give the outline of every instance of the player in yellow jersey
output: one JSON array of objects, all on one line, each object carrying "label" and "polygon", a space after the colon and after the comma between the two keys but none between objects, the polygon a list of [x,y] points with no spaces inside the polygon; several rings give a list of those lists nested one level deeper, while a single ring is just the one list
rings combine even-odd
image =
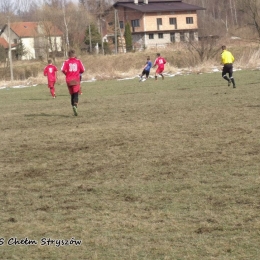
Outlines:
[{"label": "player in yellow jersey", "polygon": [[[228,85],[229,87],[232,81],[233,87],[234,88],[236,88],[235,81],[233,75],[233,67],[234,57],[231,52],[227,51],[225,45],[222,46],[221,60],[221,64],[223,64],[222,77],[226,80],[228,81]],[[229,78],[227,77],[227,73],[229,74]]]}]

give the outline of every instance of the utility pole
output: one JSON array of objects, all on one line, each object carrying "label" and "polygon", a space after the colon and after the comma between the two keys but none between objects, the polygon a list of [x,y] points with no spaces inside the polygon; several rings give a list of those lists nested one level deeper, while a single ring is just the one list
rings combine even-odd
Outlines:
[{"label": "utility pole", "polygon": [[120,48],[123,53],[124,53],[124,46],[122,34],[120,26],[119,18],[118,13],[117,11],[117,23],[120,34],[120,36],[121,48]]},{"label": "utility pole", "polygon": [[99,14],[99,24],[101,39],[101,43],[102,53],[104,56],[104,49],[103,34],[103,22],[102,15],[104,14],[104,10],[103,6],[104,6],[103,4],[104,0],[99,0],[99,6],[98,4],[99,8],[98,10]]},{"label": "utility pole", "polygon": [[89,43],[90,53],[92,53],[92,43],[91,30],[91,25],[90,22],[88,27],[90,28],[88,28],[89,32]]},{"label": "utility pole", "polygon": [[103,35],[103,31],[102,27],[103,23],[102,24],[103,19],[102,19],[100,14],[99,20],[100,24],[100,28],[101,42],[102,53],[104,56],[104,48]]},{"label": "utility pole", "polygon": [[13,81],[13,72],[12,57],[11,43],[10,34],[10,18],[8,15],[8,36],[9,50],[8,52],[10,68],[11,82]]},{"label": "utility pole", "polygon": [[114,24],[114,26],[115,30],[114,28],[115,32],[115,54],[117,54],[117,11],[115,8],[115,12],[114,19],[115,19]]},{"label": "utility pole", "polygon": [[66,33],[65,38],[66,45],[65,56],[67,56],[69,47],[70,45],[69,40],[69,36],[68,25],[66,19],[65,1],[63,1],[62,4],[63,20],[64,20],[65,30]]}]

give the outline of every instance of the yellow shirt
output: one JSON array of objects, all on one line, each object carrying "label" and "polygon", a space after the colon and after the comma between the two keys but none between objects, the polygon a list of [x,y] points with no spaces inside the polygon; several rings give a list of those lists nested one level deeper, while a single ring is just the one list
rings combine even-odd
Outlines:
[{"label": "yellow shirt", "polygon": [[234,58],[232,54],[230,54],[232,53],[226,50],[224,50],[221,55],[221,60],[222,64],[230,64],[234,62]]}]

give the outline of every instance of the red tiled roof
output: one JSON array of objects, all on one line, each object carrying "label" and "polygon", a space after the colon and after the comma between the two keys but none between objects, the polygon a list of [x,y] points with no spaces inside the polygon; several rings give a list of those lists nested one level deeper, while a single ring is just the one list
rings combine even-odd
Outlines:
[{"label": "red tiled roof", "polygon": [[38,35],[37,28],[37,23],[33,22],[18,22],[14,23],[11,23],[10,26],[11,30],[15,32],[19,37],[29,37],[36,36]]},{"label": "red tiled roof", "polygon": [[0,37],[0,45],[4,47],[4,48],[8,48],[9,46],[8,42],[4,39],[5,38]]},{"label": "red tiled roof", "polygon": [[17,23],[12,23],[10,24],[10,28],[20,37],[35,37],[45,32],[40,33],[38,30],[38,28],[39,24],[42,28],[49,28],[46,30],[50,31],[47,33],[53,36],[62,36],[63,33],[55,26],[50,23],[51,22],[46,22],[44,25],[42,22],[42,24],[34,22],[15,22]]}]

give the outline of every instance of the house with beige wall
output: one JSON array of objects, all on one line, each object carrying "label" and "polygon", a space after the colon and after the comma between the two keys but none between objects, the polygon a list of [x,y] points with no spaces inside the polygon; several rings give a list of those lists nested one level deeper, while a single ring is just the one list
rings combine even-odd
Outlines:
[{"label": "house with beige wall", "polygon": [[116,24],[110,21],[110,25],[112,25],[120,30],[120,35],[124,35],[125,24],[130,23],[131,29],[133,44],[136,49],[149,48],[168,45],[175,42],[188,41],[198,41],[198,33],[197,10],[204,10],[204,8],[198,6],[185,3],[181,0],[118,0],[113,6],[115,10],[115,18]]}]

